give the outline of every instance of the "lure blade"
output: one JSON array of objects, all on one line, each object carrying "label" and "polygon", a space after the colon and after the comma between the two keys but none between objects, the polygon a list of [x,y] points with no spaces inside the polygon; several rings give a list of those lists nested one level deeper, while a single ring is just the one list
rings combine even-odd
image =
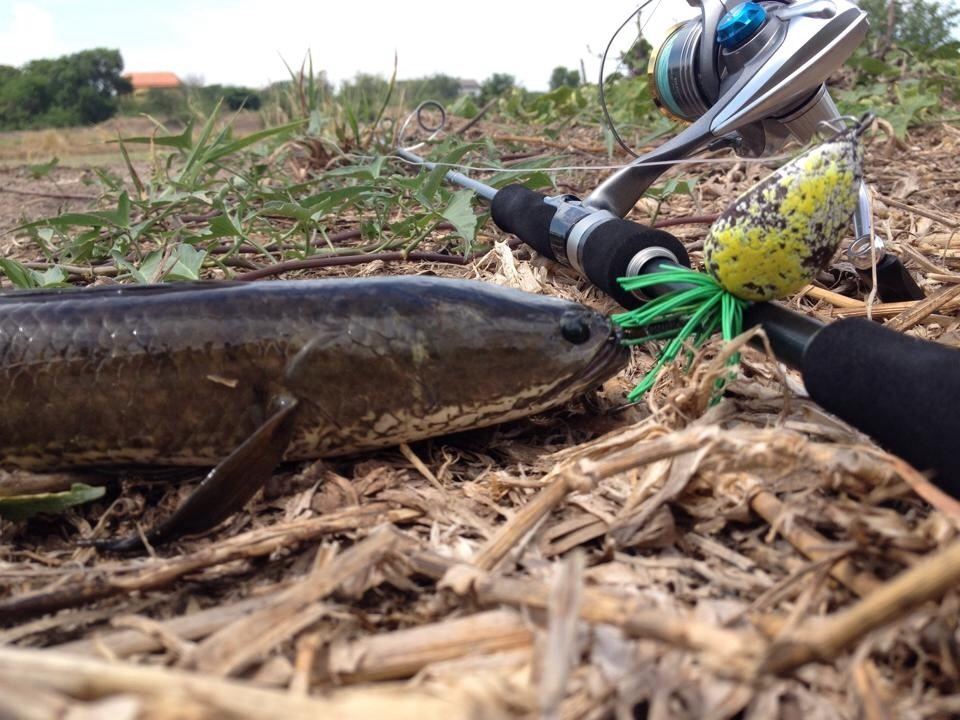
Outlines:
[{"label": "lure blade", "polygon": [[739,197],[713,225],[705,242],[704,253],[706,271],[728,291],[743,300],[767,301],[788,296],[808,284],[833,257],[855,210],[863,174],[863,151],[859,139],[864,127],[860,125],[846,130],[791,161]]}]

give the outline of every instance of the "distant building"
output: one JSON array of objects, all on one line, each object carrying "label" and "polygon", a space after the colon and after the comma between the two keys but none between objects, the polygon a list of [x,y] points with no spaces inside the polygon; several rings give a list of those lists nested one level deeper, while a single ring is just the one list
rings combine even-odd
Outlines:
[{"label": "distant building", "polygon": [[142,94],[150,90],[172,90],[182,88],[183,84],[179,78],[174,73],[164,72],[150,72],[146,73],[129,73],[122,76],[131,83],[135,95]]},{"label": "distant building", "polygon": [[460,79],[460,95],[478,98],[482,93],[481,85],[475,80],[469,79]]}]

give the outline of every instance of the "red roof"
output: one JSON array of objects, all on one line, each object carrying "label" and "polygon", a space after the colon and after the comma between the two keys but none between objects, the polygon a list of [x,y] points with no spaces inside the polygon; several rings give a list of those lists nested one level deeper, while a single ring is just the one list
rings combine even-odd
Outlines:
[{"label": "red roof", "polygon": [[160,89],[179,88],[182,84],[180,80],[175,74],[167,72],[149,72],[145,73],[129,73],[123,76],[132,84],[134,90],[145,89]]}]

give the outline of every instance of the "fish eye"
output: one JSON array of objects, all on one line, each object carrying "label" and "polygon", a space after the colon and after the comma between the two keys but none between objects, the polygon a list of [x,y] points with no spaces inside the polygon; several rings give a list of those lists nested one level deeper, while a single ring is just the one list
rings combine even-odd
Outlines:
[{"label": "fish eye", "polygon": [[567,313],[561,320],[560,326],[562,335],[566,340],[575,345],[580,345],[588,342],[591,336],[591,330],[587,318],[578,313]]}]

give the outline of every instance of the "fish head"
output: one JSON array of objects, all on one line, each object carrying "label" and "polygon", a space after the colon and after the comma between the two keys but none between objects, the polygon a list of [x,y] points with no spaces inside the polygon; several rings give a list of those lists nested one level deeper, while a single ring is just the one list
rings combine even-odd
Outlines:
[{"label": "fish head", "polygon": [[369,424],[380,445],[490,425],[531,415],[564,402],[603,383],[625,367],[629,355],[618,330],[605,315],[580,304],[479,282],[443,280],[435,278],[394,278],[380,283],[369,283],[370,295],[352,291],[350,305],[342,310],[348,329],[309,344],[291,366],[287,382],[295,395],[321,408],[324,415],[359,436]]}]

